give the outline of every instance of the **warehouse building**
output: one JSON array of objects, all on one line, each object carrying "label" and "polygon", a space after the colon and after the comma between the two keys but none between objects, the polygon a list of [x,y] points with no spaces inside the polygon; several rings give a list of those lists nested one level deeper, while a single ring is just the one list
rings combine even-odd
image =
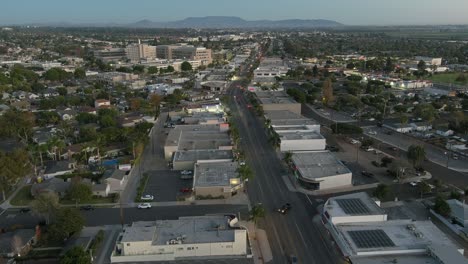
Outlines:
[{"label": "warehouse building", "polygon": [[326,145],[326,141],[324,137],[320,134],[314,131],[304,130],[306,131],[299,131],[294,128],[294,131],[289,131],[285,130],[281,131],[274,131],[279,135],[280,141],[280,151],[284,152],[291,151],[312,151],[325,150]]},{"label": "warehouse building", "polygon": [[222,216],[212,215],[210,216],[181,217],[177,220],[162,220],[143,222],[135,222],[130,226],[125,227],[123,231],[119,234],[114,250],[111,256],[111,263],[131,263],[161,261],[188,260],[202,258],[202,259],[243,258],[253,257],[248,251],[247,236],[247,231],[236,226],[237,218],[230,216]]},{"label": "warehouse building", "polygon": [[332,154],[328,151],[306,151],[302,152],[294,152],[292,155],[292,161],[294,165],[294,173],[300,185],[304,188],[310,190],[321,190],[346,187],[352,186],[352,172],[340,161]]},{"label": "warehouse building", "polygon": [[195,164],[194,171],[194,176],[193,189],[195,196],[201,199],[206,198],[229,198],[244,186],[238,172],[239,165],[237,162],[227,161],[200,161]]},{"label": "warehouse building", "polygon": [[222,150],[211,149],[207,150],[198,150],[176,151],[173,160],[173,170],[193,170],[196,162],[209,160],[212,161],[232,161],[234,159],[232,150]]},{"label": "warehouse building", "polygon": [[301,113],[301,104],[292,99],[288,94],[283,91],[256,91],[255,93],[260,102],[262,106],[264,111],[277,110],[287,110],[300,115]]}]

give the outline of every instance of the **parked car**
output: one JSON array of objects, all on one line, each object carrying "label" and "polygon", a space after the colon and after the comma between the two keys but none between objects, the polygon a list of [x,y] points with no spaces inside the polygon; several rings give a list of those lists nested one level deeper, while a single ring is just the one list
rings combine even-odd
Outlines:
[{"label": "parked car", "polygon": [[193,175],[191,174],[182,174],[180,177],[180,179],[187,180],[193,179]]},{"label": "parked car", "polygon": [[188,170],[183,170],[182,172],[181,170],[181,175],[191,175],[192,173],[192,171]]},{"label": "parked car", "polygon": [[30,212],[30,208],[21,208],[20,211],[20,213],[26,213]]},{"label": "parked car", "polygon": [[375,131],[369,131],[368,134],[373,135],[377,135],[377,132]]},{"label": "parked car", "polygon": [[411,182],[409,183],[412,187],[416,187],[417,186],[417,182]]},{"label": "parked car", "polygon": [[359,144],[360,142],[360,141],[353,139],[351,139],[350,143],[353,144]]},{"label": "parked car", "polygon": [[140,200],[151,201],[155,200],[154,199],[154,196],[152,195],[147,195],[149,194],[145,195],[144,195],[140,197]]},{"label": "parked car", "polygon": [[143,203],[138,205],[138,209],[149,209],[151,208],[151,204],[147,203]]},{"label": "parked car", "polygon": [[285,204],[281,207],[277,209],[278,212],[282,214],[287,214],[287,212],[293,207],[288,203]]},{"label": "parked car", "polygon": [[375,151],[375,149],[371,147],[368,147],[364,150],[367,152]]},{"label": "parked car", "polygon": [[245,161],[239,161],[239,165],[243,166],[246,165]]},{"label": "parked car", "polygon": [[326,145],[326,149],[327,149],[332,152],[338,152],[339,150],[339,148],[337,146],[333,145]]},{"label": "parked car", "polygon": [[182,193],[191,193],[192,192],[192,188],[181,188],[180,191]]},{"label": "parked car", "polygon": [[394,134],[390,131],[388,131],[384,134],[390,135]]},{"label": "parked car", "polygon": [[290,258],[290,263],[293,264],[297,264],[298,263],[298,259],[295,255],[291,255]]},{"label": "parked car", "polygon": [[368,177],[372,177],[375,175],[373,173],[365,171],[363,171],[360,173],[364,176]]},{"label": "parked car", "polygon": [[93,207],[95,206],[89,205],[83,205],[85,206],[81,206],[80,209],[80,210],[89,211],[96,209]]}]

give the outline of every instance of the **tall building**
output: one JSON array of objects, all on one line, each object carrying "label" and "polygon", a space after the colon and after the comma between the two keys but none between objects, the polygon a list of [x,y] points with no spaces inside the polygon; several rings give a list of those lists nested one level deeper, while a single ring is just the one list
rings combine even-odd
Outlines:
[{"label": "tall building", "polygon": [[129,60],[134,61],[139,61],[142,59],[152,58],[156,58],[156,46],[152,46],[145,44],[141,44],[140,39],[138,43],[138,44],[129,45],[125,50],[126,56]]},{"label": "tall building", "polygon": [[171,60],[177,59],[188,60],[200,60],[202,65],[206,65],[212,63],[212,53],[211,49],[207,49],[203,47],[195,47],[191,45],[183,44],[178,44],[176,45],[161,45],[156,47],[156,52],[157,58]]}]

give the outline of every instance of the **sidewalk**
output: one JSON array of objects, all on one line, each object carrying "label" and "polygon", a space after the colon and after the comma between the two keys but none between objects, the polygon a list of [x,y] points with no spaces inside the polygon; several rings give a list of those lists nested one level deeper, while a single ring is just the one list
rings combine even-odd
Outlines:
[{"label": "sidewalk", "polygon": [[0,209],[6,210],[13,207],[16,207],[10,204],[11,201],[16,195],[24,186],[29,185],[26,183],[27,179],[25,177],[24,180],[23,178],[18,186],[17,186],[15,191],[1,204],[0,205]]},{"label": "sidewalk", "polygon": [[255,264],[261,264],[269,262],[273,260],[273,258],[267,235],[265,230],[256,228],[253,222],[239,221],[239,226],[246,228],[248,233],[249,241],[254,261]]}]

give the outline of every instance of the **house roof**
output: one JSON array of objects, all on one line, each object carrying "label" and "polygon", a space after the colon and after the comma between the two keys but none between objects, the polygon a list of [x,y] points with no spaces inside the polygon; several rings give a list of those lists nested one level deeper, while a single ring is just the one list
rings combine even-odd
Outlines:
[{"label": "house roof", "polygon": [[61,160],[59,161],[52,161],[46,162],[46,167],[45,174],[49,174],[59,172],[67,171],[72,170],[69,165],[73,163],[67,160]]},{"label": "house roof", "polygon": [[19,238],[18,240],[21,244],[21,246],[23,246],[32,239],[35,235],[35,231],[31,229],[18,229],[14,231],[1,234],[0,235],[0,254],[5,254],[12,253],[14,250],[12,245],[13,245],[12,241],[15,237]]},{"label": "house roof", "polygon": [[34,196],[42,192],[49,191],[57,193],[63,193],[67,191],[71,184],[70,182],[66,182],[63,180],[59,178],[53,178],[49,180],[42,183],[40,183],[32,185],[31,190],[31,194]]},{"label": "house roof", "polygon": [[451,212],[452,216],[453,216],[463,221],[464,221],[468,220],[468,205],[465,204],[455,199],[450,199],[452,200],[447,200],[447,202],[449,205],[451,209]]},{"label": "house roof", "polygon": [[105,178],[107,180],[118,180],[120,181],[127,175],[128,171],[116,170],[116,169],[114,170],[108,170],[104,173],[103,178]]}]

